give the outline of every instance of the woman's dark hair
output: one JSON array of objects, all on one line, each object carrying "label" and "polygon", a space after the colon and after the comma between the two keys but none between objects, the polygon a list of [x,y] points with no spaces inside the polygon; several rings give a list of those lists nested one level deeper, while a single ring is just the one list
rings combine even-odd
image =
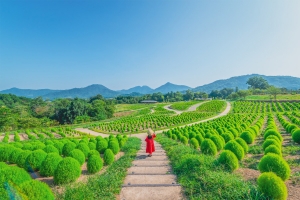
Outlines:
[{"label": "woman's dark hair", "polygon": [[148,139],[151,139],[152,137],[152,135],[148,135]]}]

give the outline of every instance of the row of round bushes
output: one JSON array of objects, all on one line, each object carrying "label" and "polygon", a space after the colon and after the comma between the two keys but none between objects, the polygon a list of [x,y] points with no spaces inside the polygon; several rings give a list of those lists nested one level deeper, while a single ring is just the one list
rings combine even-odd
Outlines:
[{"label": "row of round bushes", "polygon": [[290,115],[287,116],[291,119],[291,120],[293,123],[288,122],[283,116],[279,114],[278,117],[279,120],[282,125],[286,131],[292,135],[292,137],[293,141],[299,144],[300,144],[300,129],[296,124],[292,124],[298,122],[298,120],[292,116]]},{"label": "row of round bushes", "polygon": [[25,199],[36,200],[41,199],[50,200],[54,200],[54,196],[51,191],[48,185],[42,182],[36,180],[32,180],[29,174],[23,169],[16,166],[10,166],[4,163],[5,162],[0,162],[0,195],[1,199],[7,200],[12,199]]},{"label": "row of round bushes", "polygon": [[273,115],[268,116],[267,126],[264,133],[264,141],[263,145],[264,153],[265,154],[261,159],[258,165],[258,168],[262,174],[260,176],[257,181],[258,186],[261,191],[262,192],[273,199],[283,200],[287,198],[287,189],[284,183],[290,176],[290,168],[288,164],[282,157],[281,151],[283,139],[279,131],[278,131]]}]

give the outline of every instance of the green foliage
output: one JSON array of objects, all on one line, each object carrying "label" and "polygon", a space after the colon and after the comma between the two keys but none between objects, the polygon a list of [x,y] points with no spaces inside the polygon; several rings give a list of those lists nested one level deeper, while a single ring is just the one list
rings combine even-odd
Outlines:
[{"label": "green foliage", "polygon": [[43,150],[47,153],[55,153],[59,154],[59,150],[55,147],[52,145],[46,145],[46,146]]},{"label": "green foliage", "polygon": [[62,154],[65,156],[69,156],[70,152],[75,149],[76,146],[77,145],[72,142],[67,142],[64,146],[62,150]]},{"label": "green foliage", "polygon": [[25,195],[27,199],[34,200],[41,200],[39,199],[48,200],[54,200],[54,195],[53,195],[51,190],[48,185],[42,182],[35,180],[31,180],[23,183],[19,186],[19,189],[23,196],[24,195]]},{"label": "green foliage", "polygon": [[0,162],[7,162],[9,160],[10,156],[12,153],[16,148],[10,145],[3,145],[5,146],[0,146]]},{"label": "green foliage", "polygon": [[81,150],[83,153],[86,159],[88,156],[88,152],[89,154],[90,149],[86,143],[79,143],[76,148],[77,149]]},{"label": "green foliage", "polygon": [[31,172],[36,171],[38,171],[39,170],[42,163],[46,157],[47,155],[47,153],[43,152],[45,151],[39,149],[34,151],[27,157],[26,162],[26,166],[27,170]]},{"label": "green foliage", "polygon": [[9,166],[7,165],[2,168],[0,166],[0,188],[2,187],[4,183],[10,181],[14,184],[18,185],[26,181],[31,180],[31,178],[29,174],[23,169],[16,166]]},{"label": "green foliage", "polygon": [[209,138],[213,141],[217,148],[217,152],[218,151],[222,150],[225,144],[225,142],[223,142],[223,140],[219,137],[221,136],[215,135]]},{"label": "green foliage", "polygon": [[88,155],[88,158],[93,155],[95,155],[99,157],[100,157],[100,153],[96,150],[91,150]]},{"label": "green foliage", "polygon": [[199,144],[200,145],[203,141],[204,139],[202,135],[201,134],[197,134],[195,138],[196,138]]},{"label": "green foliage", "polygon": [[190,140],[190,144],[194,149],[198,149],[199,148],[199,144],[197,139],[193,138]]},{"label": "green foliage", "polygon": [[104,153],[104,156],[103,157],[105,165],[109,165],[113,163],[114,161],[114,154],[111,149],[106,149]]},{"label": "green foliage", "polygon": [[241,145],[244,150],[245,155],[248,151],[248,146],[246,142],[242,139],[241,138],[237,138],[235,141]]},{"label": "green foliage", "polygon": [[273,172],[283,180],[283,181],[287,180],[290,176],[290,168],[288,164],[283,158],[276,154],[270,153],[266,154],[268,155],[263,156],[259,163],[258,168],[259,169],[261,173],[266,172]]},{"label": "green foliage", "polygon": [[181,142],[186,145],[188,144],[188,139],[184,136],[183,135],[180,139]]},{"label": "green foliage", "polygon": [[238,160],[242,160],[244,156],[244,150],[242,146],[237,142],[233,140],[231,141],[230,141],[226,144],[224,148],[225,150],[229,150],[233,152],[236,156]]},{"label": "green foliage", "polygon": [[233,171],[237,169],[238,169],[239,165],[238,160],[234,153],[228,150],[224,150],[220,155],[219,160],[218,158],[218,163],[222,164],[227,169],[232,172]]},{"label": "green foliage", "polygon": [[281,144],[276,141],[278,140],[272,139],[269,139],[265,140],[262,146],[264,150],[269,146],[271,145],[275,145],[276,146],[280,149],[281,149]]},{"label": "green foliage", "polygon": [[83,152],[78,149],[76,149],[72,150],[69,154],[69,157],[71,157],[77,160],[80,165],[83,165],[85,161],[85,157],[83,153]]},{"label": "green foliage", "polygon": [[225,132],[227,133],[223,133],[221,136],[221,138],[222,136],[225,141],[225,143],[226,143],[234,139],[234,137],[231,132]]},{"label": "green foliage", "polygon": [[89,149],[92,150],[96,150],[96,141],[94,142],[89,142],[88,145]]},{"label": "green foliage", "polygon": [[49,153],[45,159],[42,163],[40,169],[40,174],[43,176],[50,177],[48,176],[53,176],[56,169],[59,163],[62,159],[61,156],[56,153]]},{"label": "green foliage", "polygon": [[297,129],[293,132],[292,137],[293,141],[299,144],[300,144],[300,129]]},{"label": "green foliage", "polygon": [[204,139],[204,140],[201,144],[201,152],[208,155],[216,155],[217,153],[217,148],[213,141],[209,139]]},{"label": "green foliage", "polygon": [[79,177],[81,173],[81,170],[80,165],[77,160],[71,157],[67,157],[60,161],[54,173],[54,183],[57,184],[63,184],[72,182],[76,181]]},{"label": "green foliage", "polygon": [[62,142],[57,142],[54,144],[54,148],[55,147],[58,149],[59,153],[59,155],[62,155],[62,153],[64,145]]},{"label": "green foliage", "polygon": [[24,168],[27,166],[25,165],[27,157],[31,154],[31,151],[27,150],[26,150],[21,153],[20,154],[18,157],[17,161],[17,165],[22,168]]},{"label": "green foliage", "polygon": [[95,155],[93,155],[88,158],[87,167],[89,173],[93,174],[98,172],[102,169],[103,165],[103,161],[102,160],[99,156]]},{"label": "green foliage", "polygon": [[271,135],[273,135],[277,137],[278,137],[278,138],[282,143],[283,139],[279,132],[273,129],[270,129],[266,131],[264,135],[264,137],[265,141],[267,137]]},{"label": "green foliage", "polygon": [[275,174],[271,172],[265,172],[260,175],[257,180],[257,183],[259,190],[267,196],[275,200],[286,200],[288,195],[286,186],[282,180]]},{"label": "green foliage", "polygon": [[280,148],[279,148],[275,145],[270,145],[265,149],[264,153],[265,155],[269,153],[273,153],[278,155],[281,156],[282,154]]},{"label": "green foliage", "polygon": [[241,138],[248,144],[252,144],[254,141],[254,137],[249,131],[245,131],[240,135],[240,139]]},{"label": "green foliage", "polygon": [[112,150],[112,152],[116,155],[120,150],[120,149],[118,141],[109,141],[109,143],[108,148]]},{"label": "green foliage", "polygon": [[292,134],[294,130],[298,128],[295,124],[291,124],[287,126],[287,131]]},{"label": "green foliage", "polygon": [[10,163],[16,164],[19,156],[23,151],[24,150],[20,149],[16,148],[10,155],[9,160]]},{"label": "green foliage", "polygon": [[99,153],[103,154],[108,147],[108,142],[106,140],[102,139],[100,140],[98,140],[96,148]]}]

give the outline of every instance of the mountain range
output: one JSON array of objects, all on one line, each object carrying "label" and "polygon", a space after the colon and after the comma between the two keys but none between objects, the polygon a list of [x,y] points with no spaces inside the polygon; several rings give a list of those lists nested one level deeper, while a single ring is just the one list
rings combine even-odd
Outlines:
[{"label": "mountain range", "polygon": [[184,85],[179,85],[173,84],[169,82],[155,89],[153,89],[147,86],[137,86],[129,89],[125,89],[117,91],[112,90],[104,86],[99,84],[95,84],[82,88],[76,88],[64,90],[37,89],[39,90],[25,89],[13,88],[1,91],[0,92],[2,94],[14,94],[18,96],[22,96],[30,98],[35,98],[40,96],[45,99],[68,98],[88,98],[100,94],[106,98],[112,98],[120,95],[133,96],[137,96],[145,94],[150,94],[159,92],[163,93],[167,93],[172,91],[175,92],[177,91],[182,92],[190,89],[191,90],[196,92],[199,91],[209,93],[213,90],[220,90],[224,88],[231,88],[235,89],[237,87],[240,89],[246,89],[249,87],[246,83],[248,79],[254,76],[260,76],[267,80],[269,84],[277,87],[291,89],[296,90],[300,89],[300,78],[289,76],[268,76],[256,74],[252,74],[250,75],[244,75],[240,76],[232,77],[228,79],[220,80],[194,88],[189,87]]}]

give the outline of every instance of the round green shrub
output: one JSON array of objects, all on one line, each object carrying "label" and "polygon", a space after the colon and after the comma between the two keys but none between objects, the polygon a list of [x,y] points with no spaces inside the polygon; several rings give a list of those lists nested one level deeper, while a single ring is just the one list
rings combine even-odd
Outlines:
[{"label": "round green shrub", "polygon": [[201,134],[197,134],[195,137],[197,140],[200,146],[201,142],[202,143],[204,139],[202,135]]},{"label": "round green shrub", "polygon": [[100,153],[96,150],[91,150],[88,155],[88,157],[93,156],[91,155],[95,155],[99,157],[100,157]]},{"label": "round green shrub", "polygon": [[234,137],[231,132],[227,132],[225,133],[224,133],[221,135],[225,141],[225,143],[226,143],[234,139]]},{"label": "round green shrub", "polygon": [[89,142],[91,142],[95,144],[97,143],[97,140],[94,138],[90,138]]},{"label": "round green shrub", "polygon": [[239,136],[239,132],[235,129],[233,128],[229,128],[231,129],[227,129],[233,134],[234,138],[237,138]]},{"label": "round green shrub", "polygon": [[273,135],[270,135],[266,137],[266,141],[268,139],[272,139],[276,140],[280,145],[281,143],[281,142],[279,138],[277,136]]},{"label": "round green shrub", "polygon": [[96,143],[92,142],[89,142],[88,145],[89,149],[92,150],[96,150]]},{"label": "round green shrub", "polygon": [[75,149],[76,146],[77,145],[72,142],[67,142],[64,146],[62,152],[63,155],[65,156],[69,156],[70,152]]},{"label": "round green shrub", "polygon": [[235,141],[239,143],[242,147],[244,150],[245,155],[248,151],[248,146],[246,142],[242,139],[241,138],[237,138]]},{"label": "round green shrub", "polygon": [[80,165],[77,160],[71,157],[67,157],[60,161],[54,173],[54,180],[55,184],[63,184],[73,182],[77,180],[80,177],[81,171]]},{"label": "round green shrub", "polygon": [[31,176],[23,169],[16,166],[10,166],[6,165],[8,166],[3,169],[5,170],[1,170],[0,168],[0,184],[2,187],[4,183],[10,181],[14,184],[18,185],[26,181],[31,180]]},{"label": "round green shrub", "polygon": [[49,186],[46,184],[42,182],[35,180],[31,180],[23,183],[19,186],[19,189],[21,194],[26,196],[26,199],[35,200],[43,199],[44,200],[54,200],[54,196]]},{"label": "round green shrub", "polygon": [[225,150],[229,150],[233,152],[236,156],[238,160],[242,160],[244,156],[244,150],[242,146],[237,142],[235,140],[231,140],[233,141],[230,141],[226,144],[224,148]]},{"label": "round green shrub", "polygon": [[217,148],[217,151],[219,151],[223,149],[224,145],[225,145],[220,137],[220,136],[215,135],[210,138],[212,141],[213,141]]},{"label": "round green shrub", "polygon": [[272,199],[281,200],[286,200],[288,195],[286,186],[284,182],[275,174],[271,172],[265,172],[260,175],[257,180],[258,189],[264,194]]},{"label": "round green shrub", "polygon": [[266,140],[265,140],[262,146],[264,150],[269,146],[271,145],[275,145],[276,146],[280,149],[281,149],[281,147],[280,143],[276,142],[278,141],[274,139],[268,139]]},{"label": "round green shrub", "polygon": [[292,134],[294,129],[295,129],[299,128],[294,124],[291,124],[287,126],[287,131]]},{"label": "round green shrub", "polygon": [[195,138],[193,138],[190,140],[190,144],[194,149],[198,149],[199,148],[199,144],[197,139]]},{"label": "round green shrub", "polygon": [[51,140],[48,140],[46,141],[45,142],[46,147],[48,145],[54,145],[54,144]]},{"label": "round green shrub", "polygon": [[119,144],[120,148],[124,146],[126,142],[126,139],[121,139],[119,142]]},{"label": "round green shrub", "polygon": [[47,153],[40,149],[34,151],[27,157],[26,162],[26,166],[27,170],[31,172],[36,171],[38,171],[39,170],[42,163],[46,157],[47,155]]},{"label": "round green shrub", "polygon": [[15,164],[17,163],[18,157],[23,151],[22,149],[17,149],[19,148],[16,149],[11,153],[9,158],[9,162]]},{"label": "round green shrub", "polygon": [[204,139],[204,140],[201,144],[201,149],[202,153],[209,155],[216,155],[217,153],[217,148],[213,141],[209,139]]},{"label": "round green shrub", "polygon": [[299,144],[300,144],[300,129],[296,129],[296,131],[295,129],[292,135],[292,137],[293,141]]},{"label": "round green shrub", "polygon": [[16,148],[14,146],[10,145],[5,145],[1,147],[0,148],[0,162],[7,162],[9,160],[10,156]]},{"label": "round green shrub", "polygon": [[88,156],[88,152],[89,154],[90,149],[86,143],[85,142],[81,142],[77,145],[76,149],[78,149],[82,151],[86,159]]},{"label": "round green shrub", "polygon": [[71,139],[70,141],[72,142],[77,146],[79,144],[79,140],[75,139]]},{"label": "round green shrub", "polygon": [[72,150],[69,154],[69,157],[71,157],[75,159],[79,162],[80,165],[83,165],[85,161],[85,157],[83,153],[83,152],[78,149],[76,149]]},{"label": "round green shrub", "polygon": [[106,140],[102,139],[103,140],[98,140],[96,147],[97,151],[101,154],[103,154],[108,147],[108,142]]},{"label": "round green shrub", "polygon": [[266,154],[268,155],[263,156],[259,163],[258,168],[259,169],[261,173],[266,172],[273,172],[278,176],[284,181],[288,179],[290,176],[290,168],[287,162],[280,156],[276,154],[270,153]]},{"label": "round green shrub", "polygon": [[56,169],[59,163],[62,159],[62,158],[59,154],[55,153],[49,153],[45,159],[42,163],[40,169],[40,174],[43,176],[50,177],[48,176],[53,176]]},{"label": "round green shrub", "polygon": [[29,150],[32,151],[33,150],[33,146],[29,143],[25,143],[24,145],[23,143],[23,148],[21,149],[25,150]]},{"label": "round green shrub", "polygon": [[51,145],[47,145],[43,150],[47,153],[55,153],[59,154],[59,151],[55,146]]},{"label": "round green shrub", "polygon": [[177,140],[177,136],[174,134],[173,133],[172,138],[173,140]]},{"label": "round green shrub", "polygon": [[26,165],[25,165],[27,157],[33,152],[29,150],[25,150],[18,156],[17,163],[16,163],[19,167],[24,168],[25,168]]},{"label": "round green shrub", "polygon": [[92,174],[99,172],[102,169],[103,165],[103,161],[100,157],[96,155],[93,155],[88,158],[87,167],[89,173]]},{"label": "round green shrub", "polygon": [[282,143],[283,139],[279,132],[274,129],[271,129],[267,130],[264,134],[264,139],[266,140],[267,137],[271,135],[273,135],[277,137],[278,137],[278,138]]},{"label": "round green shrub", "polygon": [[119,144],[117,141],[109,141],[109,143],[108,148],[112,150],[112,151],[115,155],[120,151]]},{"label": "round green shrub", "polygon": [[270,145],[265,149],[264,153],[265,155],[269,153],[273,153],[278,155],[281,156],[282,154],[280,149],[275,145]]},{"label": "round green shrub", "polygon": [[104,153],[104,156],[103,157],[105,165],[109,165],[113,163],[114,161],[114,154],[111,149],[106,149]]},{"label": "round green shrub", "polygon": [[248,144],[252,144],[254,141],[254,137],[249,131],[245,131],[240,135],[240,139],[241,138]]},{"label": "round green shrub", "polygon": [[32,144],[33,148],[32,150],[35,151],[33,150],[43,149],[47,146],[43,143],[39,141],[37,142],[36,142]]},{"label": "round green shrub", "polygon": [[232,152],[228,150],[224,150],[220,155],[219,160],[218,158],[218,163],[223,164],[226,169],[232,172],[233,171],[237,169],[238,169],[239,165],[238,160],[235,154]]},{"label": "round green shrub", "polygon": [[54,148],[55,147],[58,149],[59,153],[59,155],[62,155],[63,147],[64,147],[64,143],[60,142],[57,142],[54,144]]},{"label": "round green shrub", "polygon": [[182,143],[186,145],[188,144],[188,139],[184,136],[183,135],[180,139],[181,143]]}]

